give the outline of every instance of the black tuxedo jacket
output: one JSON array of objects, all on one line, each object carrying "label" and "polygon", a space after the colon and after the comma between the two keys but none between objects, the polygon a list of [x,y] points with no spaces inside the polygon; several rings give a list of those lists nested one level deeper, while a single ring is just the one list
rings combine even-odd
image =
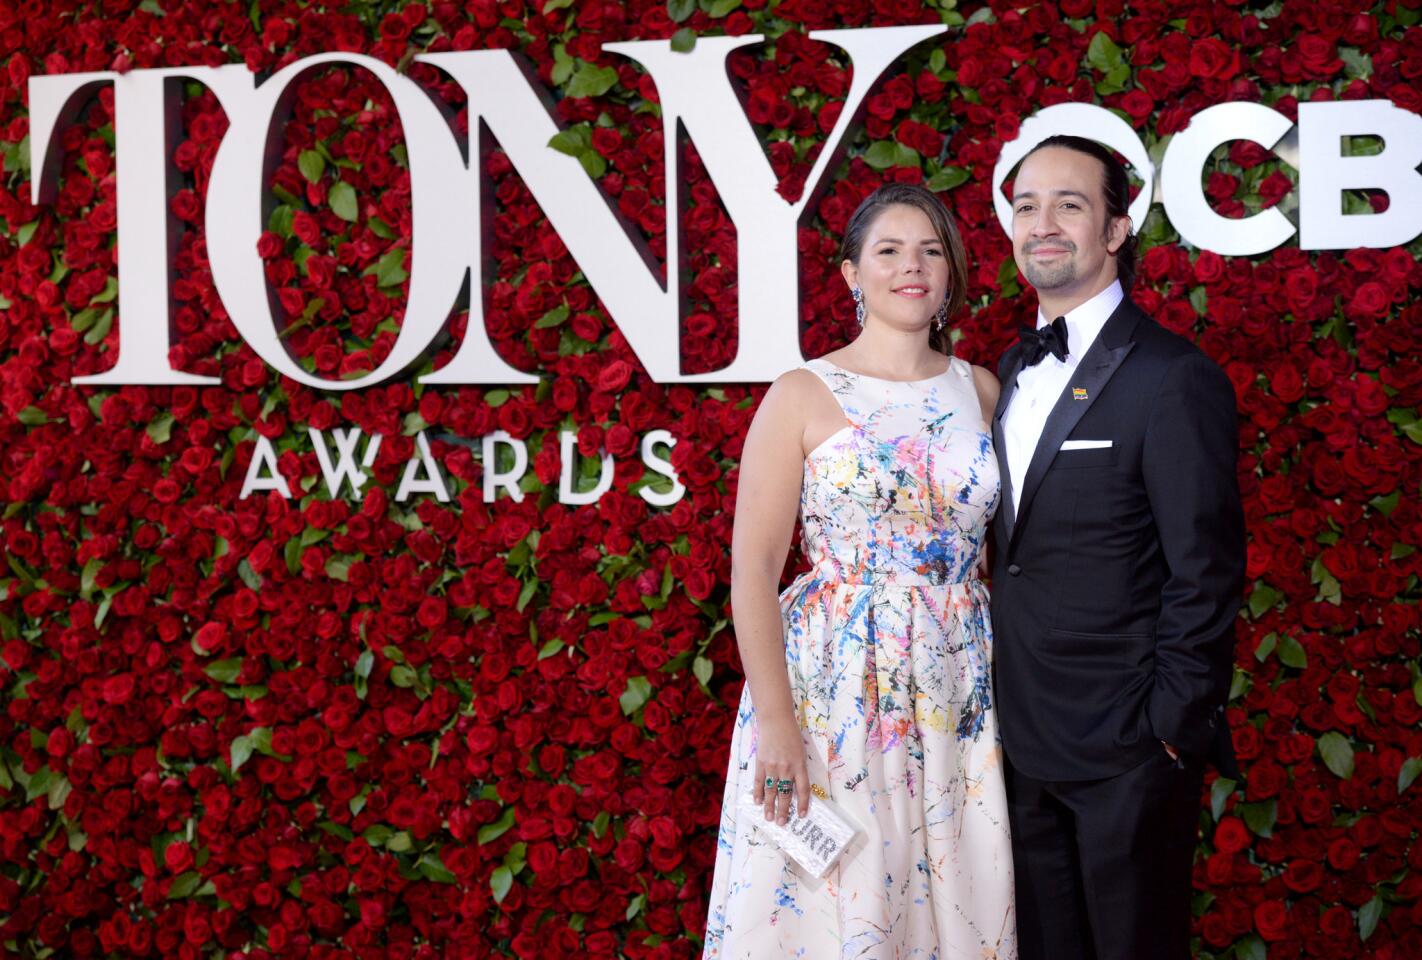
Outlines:
[{"label": "black tuxedo jacket", "polygon": [[[1004,490],[993,526],[995,543],[992,602],[999,723],[1006,756],[1023,774],[1042,780],[1088,780],[1116,775],[1147,759],[1166,740],[1188,756],[1211,759],[1224,773],[1237,773],[1224,710],[1232,677],[1234,622],[1240,606],[1245,560],[1243,520],[1236,474],[1238,435],[1234,391],[1223,371],[1194,345],[1160,327],[1126,297],[1108,320],[1050,413],[1025,477],[1009,476],[1002,422],[1021,368],[1020,345],[1007,350],[998,369],[1002,387],[992,427]],[[1059,450],[1067,439],[1111,441],[1108,448]],[[1013,515],[1011,484],[1021,488],[1020,507]]]}]

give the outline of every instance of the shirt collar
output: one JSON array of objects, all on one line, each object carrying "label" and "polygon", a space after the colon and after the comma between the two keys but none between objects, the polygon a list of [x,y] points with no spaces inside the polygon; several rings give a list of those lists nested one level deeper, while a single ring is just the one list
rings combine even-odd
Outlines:
[{"label": "shirt collar", "polygon": [[[1068,333],[1069,358],[1074,360],[1082,356],[1094,341],[1109,318],[1125,296],[1119,281],[1114,279],[1111,284],[1089,300],[1065,314]],[[1039,306],[1038,329],[1047,326],[1053,318],[1045,317]]]}]

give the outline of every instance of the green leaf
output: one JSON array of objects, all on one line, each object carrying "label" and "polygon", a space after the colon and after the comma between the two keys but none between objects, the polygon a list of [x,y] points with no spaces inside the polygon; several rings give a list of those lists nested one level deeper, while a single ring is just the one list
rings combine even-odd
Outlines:
[{"label": "green leaf", "polygon": [[333,579],[343,582],[348,582],[351,560],[332,555],[326,562],[324,572]]},{"label": "green leaf", "polygon": [[1260,642],[1254,652],[1255,659],[1259,662],[1264,662],[1276,647],[1278,640],[1278,633],[1269,633]]},{"label": "green leaf", "polygon": [[1109,70],[1104,77],[1096,83],[1096,91],[1100,94],[1109,94],[1122,92],[1127,88],[1130,82],[1130,65],[1123,63]]},{"label": "green leaf", "polygon": [[26,789],[26,802],[31,801],[43,795],[47,794],[53,772],[48,766],[42,766],[35,773],[30,775],[28,781],[25,785]]},{"label": "green leaf", "polygon": [[301,170],[301,175],[312,183],[319,181],[326,170],[326,158],[313,149],[304,149],[296,159],[296,167]]},{"label": "green leaf", "polygon": [[189,897],[198,889],[202,882],[201,874],[195,871],[188,871],[177,877],[170,888],[167,899],[181,899]]},{"label": "green leaf", "polygon": [[1280,638],[1278,655],[1281,662],[1287,666],[1297,669],[1305,669],[1307,665],[1307,655],[1301,644],[1292,637],[1285,635]]},{"label": "green leaf", "polygon": [[490,886],[496,903],[501,903],[510,891],[514,880],[512,871],[506,866],[501,865],[494,870],[490,877]]},{"label": "green leaf", "polygon": [[596,838],[601,839],[605,834],[610,824],[611,818],[610,814],[605,810],[598,813],[594,819],[591,827],[593,834]]},{"label": "green leaf", "polygon": [[367,225],[373,234],[383,239],[390,240],[395,239],[396,235],[394,230],[380,218],[372,216],[367,222]]},{"label": "green leaf", "polygon": [[1224,814],[1227,800],[1234,792],[1237,786],[1236,781],[1225,777],[1219,777],[1211,784],[1211,811],[1213,819],[1218,822]]},{"label": "green leaf", "polygon": [[1248,606],[1252,617],[1257,619],[1270,610],[1283,598],[1283,594],[1269,585],[1258,581],[1248,600]]},{"label": "green leaf", "polygon": [[971,172],[963,168],[948,166],[941,169],[926,181],[925,186],[935,192],[945,192],[953,189],[971,179]]},{"label": "green leaf", "polygon": [[425,878],[434,882],[452,884],[457,882],[457,878],[443,863],[439,856],[433,853],[428,853],[417,863],[417,868]]},{"label": "green leaf", "polygon": [[385,846],[387,850],[397,853],[407,852],[413,848],[413,842],[411,836],[407,831],[402,830],[395,833],[386,841]]},{"label": "green leaf", "polygon": [[275,207],[269,216],[267,227],[269,231],[282,237],[288,239],[293,235],[294,212],[292,207],[286,204],[282,204]]},{"label": "green leaf", "polygon": [[1087,63],[1094,69],[1103,73],[1107,73],[1125,64],[1121,48],[1104,32],[1097,32],[1093,37],[1087,50]]},{"label": "green leaf", "polygon": [[408,279],[408,274],[404,268],[405,249],[396,247],[387,251],[372,268],[367,268],[366,273],[373,271],[376,275],[378,287],[387,287],[396,286]]},{"label": "green leaf", "polygon": [[537,579],[531,579],[523,585],[515,608],[521,613],[533,597],[537,591],[538,583]]},{"label": "green leaf", "polygon": [[358,202],[356,192],[352,185],[343,181],[339,181],[331,189],[327,198],[333,212],[342,219],[348,222],[356,222],[358,218]]},{"label": "green leaf", "polygon": [[1374,509],[1386,516],[1390,516],[1397,506],[1400,500],[1400,490],[1394,490],[1386,496],[1378,496],[1373,498],[1369,501],[1369,505]]},{"label": "green leaf", "polygon": [[1272,836],[1272,828],[1276,822],[1277,816],[1277,802],[1273,800],[1263,802],[1239,804],[1236,809],[1249,829],[1257,835],[1266,838]]},{"label": "green leaf", "polygon": [[919,154],[913,149],[895,141],[883,140],[872,143],[866,151],[863,158],[866,164],[876,169],[885,169],[896,166],[918,166],[920,161]]},{"label": "green leaf", "polygon": [[634,918],[642,911],[646,903],[646,894],[639,894],[630,901],[625,913],[625,919],[630,922]]},{"label": "green leaf", "polygon": [[562,86],[571,75],[575,65],[573,58],[566,52],[566,46],[562,43],[556,43],[553,48],[554,64],[550,76],[554,85]]},{"label": "green leaf", "polygon": [[556,637],[550,639],[543,644],[538,653],[538,659],[543,660],[555,655],[563,650],[567,644],[561,639]]},{"label": "green leaf", "polygon": [[1422,772],[1422,758],[1416,757],[1409,757],[1402,765],[1398,775],[1397,786],[1399,795],[1406,791]]},{"label": "green leaf", "polygon": [[1354,769],[1354,751],[1352,746],[1342,734],[1331,731],[1318,738],[1318,750],[1328,769],[1343,780],[1351,777]]},{"label": "green leaf", "polygon": [[626,689],[619,699],[619,703],[624,714],[630,716],[643,706],[651,696],[651,684],[645,676],[628,677]]},{"label": "green leaf", "polygon": [[677,30],[670,39],[670,44],[672,51],[680,53],[687,53],[693,51],[698,36],[692,29],[684,27]]},{"label": "green leaf", "polygon": [[606,93],[617,81],[617,73],[612,67],[600,67],[584,61],[580,61],[567,86],[565,92],[568,97],[576,98],[600,96]]},{"label": "green leaf", "polygon": [[160,445],[168,442],[171,436],[172,427],[175,421],[175,416],[170,412],[163,412],[147,425],[146,432],[149,438],[156,444]]},{"label": "green leaf", "polygon": [[668,0],[667,9],[669,18],[675,22],[680,23],[690,18],[697,8],[697,0]]},{"label": "green leaf", "polygon": [[515,808],[510,806],[504,809],[499,819],[491,823],[482,825],[477,832],[477,841],[481,846],[490,843],[505,833],[514,825],[516,814]]},{"label": "green leaf", "polygon": [[230,769],[235,774],[250,758],[254,750],[254,746],[251,734],[235,737],[231,744],[231,758]]},{"label": "green leaf", "polygon": [[[1353,47],[1341,46],[1337,50],[1339,58],[1343,60],[1346,66],[1345,74],[1367,81],[1373,73],[1373,64],[1370,56]],[[1366,934],[1362,939],[1367,939]]]},{"label": "green leaf", "polygon": [[1000,264],[997,279],[997,284],[1001,293],[1004,297],[1013,296],[1021,291],[1018,279],[1018,269],[1013,255],[1009,253]]},{"label": "green leaf", "polygon": [[707,13],[713,18],[723,18],[742,5],[742,0],[712,0]]},{"label": "green leaf", "polygon": [[557,326],[566,321],[570,314],[570,309],[565,302],[548,311],[534,323],[535,329],[545,329]]},{"label": "green leaf", "polygon": [[317,150],[302,150],[298,158],[298,168],[305,179],[312,183],[318,182],[324,173],[326,162],[323,156]]},{"label": "green leaf", "polygon": [[238,657],[213,662],[203,669],[207,676],[220,683],[233,683],[240,674],[246,658]]},{"label": "green leaf", "polygon": [[1256,934],[1251,934],[1236,944],[1235,949],[1236,960],[1267,960],[1267,949],[1263,940]]},{"label": "green leaf", "polygon": [[1390,556],[1392,560],[1396,560],[1405,558],[1417,552],[1417,547],[1400,542],[1395,542],[1392,546],[1390,552]]},{"label": "green leaf", "polygon": [[346,826],[328,820],[317,823],[318,828],[329,835],[335,836],[347,842],[354,840],[356,835]]},{"label": "green leaf", "polygon": [[28,426],[35,426],[45,424],[49,422],[48,418],[43,410],[35,406],[29,406],[21,410],[17,415],[17,420],[22,424]]},{"label": "green leaf", "polygon": [[1202,286],[1198,286],[1190,289],[1188,297],[1190,303],[1195,313],[1200,316],[1207,315],[1208,297],[1207,290]]},{"label": "green leaf", "polygon": [[406,665],[397,665],[391,668],[389,676],[391,681],[396,687],[405,688],[412,688],[417,681],[418,675],[414,669]]},{"label": "green leaf", "polygon": [[559,152],[569,156],[577,157],[590,148],[591,142],[591,125],[585,122],[561,130],[548,141],[548,146]]},{"label": "green leaf", "polygon": [[93,346],[103,342],[111,330],[114,311],[111,307],[103,311],[85,336],[83,341],[88,345]]},{"label": "green leaf", "polygon": [[287,541],[283,550],[283,557],[288,573],[294,576],[298,575],[301,569],[301,557],[303,550],[303,546],[299,537],[294,537]]},{"label": "green leaf", "polygon": [[567,8],[572,5],[573,0],[546,0],[541,11],[545,15],[555,10]]},{"label": "green leaf", "polygon": [[1384,905],[1380,895],[1375,895],[1358,910],[1358,928],[1359,936],[1362,941],[1367,941],[1375,931],[1384,911]]},{"label": "green leaf", "polygon": [[604,158],[594,150],[588,149],[578,156],[579,162],[591,179],[600,179],[606,172],[607,165]]},{"label": "green leaf", "polygon": [[238,574],[243,583],[250,589],[257,591],[261,590],[263,581],[261,577],[250,565],[247,559],[244,558],[238,562]]},{"label": "green leaf", "polygon": [[708,687],[714,671],[714,666],[711,660],[703,656],[697,656],[693,662],[692,669],[693,674],[701,685],[701,686]]},{"label": "green leaf", "polygon": [[24,246],[30,241],[36,231],[40,221],[38,219],[18,227],[16,236],[17,246]]}]

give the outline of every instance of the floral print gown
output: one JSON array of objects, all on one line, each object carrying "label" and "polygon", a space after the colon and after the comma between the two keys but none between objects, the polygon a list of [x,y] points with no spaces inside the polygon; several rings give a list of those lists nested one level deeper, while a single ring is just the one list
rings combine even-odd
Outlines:
[{"label": "floral print gown", "polygon": [[843,408],[846,424],[805,458],[801,503],[802,544],[813,566],[780,595],[787,667],[807,752],[810,777],[862,831],[841,860],[820,880],[807,876],[736,811],[738,797],[754,788],[757,726],[746,685],[733,735],[705,940],[705,958],[882,958],[932,960],[1006,960],[1017,957],[1010,839],[990,671],[992,642],[987,590],[978,578],[977,563],[999,495],[999,471],[968,363],[954,358],[945,374],[917,382],[888,381],[852,373],[822,359],[804,365],[824,381]]}]

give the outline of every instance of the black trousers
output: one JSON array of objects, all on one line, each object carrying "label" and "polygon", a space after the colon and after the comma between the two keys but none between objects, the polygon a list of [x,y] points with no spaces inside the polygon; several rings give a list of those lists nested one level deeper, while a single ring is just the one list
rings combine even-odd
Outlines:
[{"label": "black trousers", "polygon": [[1039,781],[1023,774],[1006,761],[1006,782],[1014,861],[1020,960],[1190,960],[1189,941],[1192,858],[1199,825],[1203,761],[1172,761],[1162,746],[1158,754],[1117,776],[1089,781]]}]

